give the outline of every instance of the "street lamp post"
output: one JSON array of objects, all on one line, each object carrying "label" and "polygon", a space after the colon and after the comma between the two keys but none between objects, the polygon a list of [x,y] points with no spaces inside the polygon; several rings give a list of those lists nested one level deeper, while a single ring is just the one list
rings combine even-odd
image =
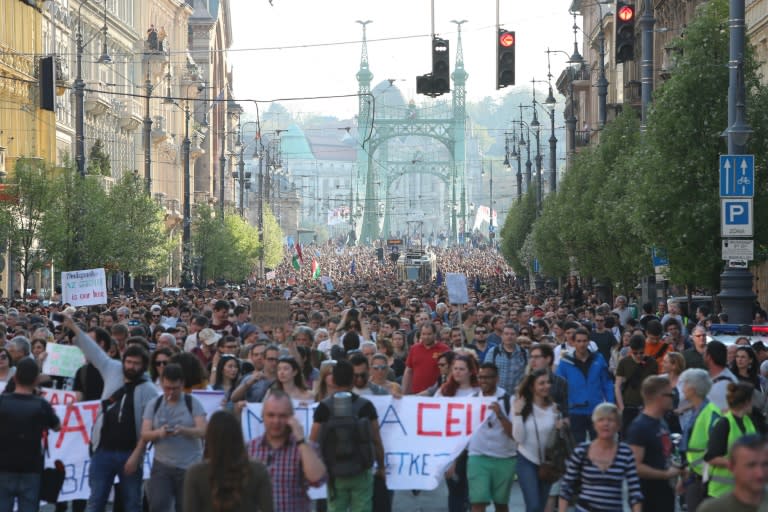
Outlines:
[{"label": "street lamp post", "polygon": [[153,122],[150,113],[150,99],[153,89],[153,85],[148,71],[145,83],[145,89],[146,93],[145,100],[145,115],[143,123],[143,136],[144,158],[144,167],[145,193],[151,196],[151,128]]},{"label": "street lamp post", "polygon": [[170,96],[170,83],[169,81],[167,96],[163,100],[163,104],[175,106],[183,111],[185,121],[184,134],[182,145],[183,183],[183,189],[182,252],[182,286],[186,288],[192,286],[193,282],[191,248],[191,172],[190,163],[191,141],[189,135],[189,123],[193,113],[189,107],[190,98],[186,98],[185,104],[183,108]]},{"label": "street lamp post", "polygon": [[238,170],[233,177],[239,182],[239,213],[242,218],[245,218],[244,201],[244,193],[251,176],[250,170],[247,174],[245,171],[245,165],[244,158],[245,150],[249,147],[251,143],[243,143],[243,131],[246,126],[250,124],[258,126],[258,122],[251,121],[241,124],[238,118],[238,138],[235,147],[235,153],[239,155]]},{"label": "street lamp post", "polygon": [[[78,172],[82,178],[86,175],[86,167],[84,125],[84,102],[85,82],[82,76],[82,58],[84,51],[84,47],[92,41],[99,34],[95,34],[90,40],[85,43],[83,41],[81,11],[84,6],[88,3],[88,0],[83,0],[78,9],[78,21],[76,39],[76,68],[77,74],[73,85],[75,101],[75,158]],[[107,38],[107,6],[105,0],[104,13],[104,24],[101,30],[104,37],[102,54],[99,58],[97,62],[103,64],[108,64],[113,61],[107,52],[106,40]]]},{"label": "street lamp post", "polygon": [[[753,131],[746,120],[746,101],[744,73],[745,33],[745,0],[729,0],[729,77],[728,100],[728,127],[723,134],[727,137],[727,150],[729,155],[746,155],[746,142]],[[724,312],[728,314],[730,323],[751,324],[754,318],[752,313],[756,296],[753,290],[753,276],[749,269],[732,268],[728,265],[720,276],[721,291],[718,297]]]},{"label": "street lamp post", "polygon": [[[531,107],[533,111],[533,117],[529,127],[533,129],[536,142],[536,154],[535,159],[536,165],[537,187],[537,212],[540,211],[542,203],[542,194],[543,188],[542,181],[542,159],[540,151],[540,136],[541,126],[537,115],[535,93],[535,87],[533,90],[533,98]],[[535,78],[531,83],[536,83]]]},{"label": "street lamp post", "polygon": [[190,149],[191,143],[189,136],[189,121],[191,116],[188,101],[184,108],[185,126],[184,139],[182,145],[183,171],[183,212],[182,253],[183,257],[182,262],[182,283],[185,287],[190,286],[192,282],[191,267],[191,193]]}]

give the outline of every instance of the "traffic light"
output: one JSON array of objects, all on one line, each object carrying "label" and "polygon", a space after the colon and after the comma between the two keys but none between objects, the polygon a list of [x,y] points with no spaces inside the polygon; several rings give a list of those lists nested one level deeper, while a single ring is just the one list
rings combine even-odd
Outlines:
[{"label": "traffic light", "polygon": [[616,10],[616,17],[615,58],[617,63],[622,63],[628,61],[634,60],[635,32],[635,9],[634,5],[621,1],[617,1]]},{"label": "traffic light", "polygon": [[497,41],[497,66],[496,89],[514,85],[515,83],[515,51],[516,41],[515,32],[499,28],[498,32]]},{"label": "traffic light", "polygon": [[449,41],[439,38],[433,38],[432,43],[432,91],[434,95],[438,95],[450,92],[450,74],[449,51]]},{"label": "traffic light", "polygon": [[56,70],[54,57],[51,56],[47,57],[42,57],[39,62],[39,66],[40,108],[46,110],[55,111],[55,84]]},{"label": "traffic light", "polygon": [[423,94],[428,96],[435,97],[450,92],[450,76],[449,45],[448,41],[440,38],[433,38],[432,43],[432,72],[424,75],[417,76],[417,94]]}]

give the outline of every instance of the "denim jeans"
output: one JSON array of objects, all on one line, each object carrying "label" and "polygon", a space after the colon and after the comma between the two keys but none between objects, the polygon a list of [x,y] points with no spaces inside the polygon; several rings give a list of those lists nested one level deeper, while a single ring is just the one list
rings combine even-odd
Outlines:
[{"label": "denim jeans", "polygon": [[456,460],[456,464],[453,478],[446,480],[447,487],[449,492],[448,499],[448,512],[465,512],[469,507],[469,490],[467,476],[467,458],[466,454],[462,454]]},{"label": "denim jeans", "polygon": [[538,476],[538,465],[532,462],[518,452],[516,469],[517,471],[518,481],[523,494],[526,512],[543,512],[547,501],[551,483],[540,480]]},{"label": "denim jeans", "polygon": [[40,473],[16,473],[0,472],[0,512],[12,512],[14,509],[14,501],[18,500],[18,512],[37,512],[39,508]]},{"label": "denim jeans", "polygon": [[577,444],[581,443],[587,440],[587,432],[589,434],[590,439],[594,439],[596,436],[593,425],[592,420],[590,415],[580,415],[570,414],[570,423],[571,431]]},{"label": "denim jeans", "polygon": [[86,512],[104,512],[115,477],[119,476],[124,512],[142,512],[142,469],[141,465],[132,475],[124,475],[123,468],[131,452],[126,451],[112,451],[97,449],[91,457],[89,475],[90,495],[87,506]]},{"label": "denim jeans", "polygon": [[149,506],[149,512],[169,512],[173,510],[176,512],[182,512],[183,483],[186,471],[185,469],[173,467],[154,460],[152,466],[150,480],[148,481],[146,490]]}]

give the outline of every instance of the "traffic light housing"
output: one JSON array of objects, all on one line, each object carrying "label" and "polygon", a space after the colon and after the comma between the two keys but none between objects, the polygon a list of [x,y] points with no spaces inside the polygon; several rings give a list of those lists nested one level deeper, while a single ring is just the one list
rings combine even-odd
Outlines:
[{"label": "traffic light housing", "polygon": [[636,18],[635,6],[629,3],[621,1],[617,1],[616,8],[616,16],[615,59],[617,63],[621,63],[634,60],[635,56],[635,16]]},{"label": "traffic light housing", "polygon": [[515,53],[516,39],[515,32],[499,28],[496,41],[497,49],[497,64],[496,89],[507,87],[515,84]]},{"label": "traffic light housing", "polygon": [[432,43],[432,86],[433,94],[438,95],[450,92],[450,73],[449,50],[449,44],[448,40],[437,38],[433,38]]},{"label": "traffic light housing", "polygon": [[39,81],[40,93],[39,98],[40,104],[40,108],[46,110],[55,111],[55,84],[56,72],[55,61],[53,56],[39,58]]},{"label": "traffic light housing", "polygon": [[447,40],[439,38],[433,38],[432,43],[432,72],[424,75],[417,76],[417,94],[423,94],[428,96],[435,97],[450,92],[450,70],[449,43]]}]

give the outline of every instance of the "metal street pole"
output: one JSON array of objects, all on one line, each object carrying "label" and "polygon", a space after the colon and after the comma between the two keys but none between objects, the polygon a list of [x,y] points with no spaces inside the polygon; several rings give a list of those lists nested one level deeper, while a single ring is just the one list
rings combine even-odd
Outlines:
[{"label": "metal street pole", "polygon": [[607,119],[607,101],[608,87],[609,83],[606,77],[605,70],[605,36],[601,3],[595,4],[598,6],[600,18],[599,21],[599,31],[598,35],[599,43],[599,74],[597,82],[598,108],[598,124],[600,130],[605,126]]},{"label": "metal street pole", "polygon": [[[82,22],[78,19],[78,28],[76,39],[76,77],[73,85],[75,101],[75,158],[78,172],[81,177],[85,177],[86,173],[85,162],[84,123],[84,95],[85,83],[82,76],[82,57],[84,49],[83,47]],[[78,10],[78,18],[80,17],[80,11],[87,1],[83,1]]]},{"label": "metal street pole", "polygon": [[244,172],[245,174],[244,167],[245,169],[244,157],[245,145],[241,144],[239,157],[238,168],[239,192],[239,213],[242,219],[244,216],[244,191],[245,185]]},{"label": "metal street pole", "polygon": [[220,169],[219,198],[219,208],[222,220],[223,222],[225,210],[224,204],[225,198],[225,181],[226,165],[227,161],[225,153],[226,139],[225,133],[221,135],[221,152],[219,162]]},{"label": "metal street pole", "polygon": [[489,233],[489,239],[491,239],[491,245],[493,245],[493,239],[495,236],[494,231],[493,216],[494,210],[493,203],[494,205],[493,196],[493,162],[491,159],[490,164],[490,170],[489,193],[489,200],[490,204],[489,206],[490,210]]},{"label": "metal street pole", "polygon": [[265,155],[265,150],[260,138],[261,152],[259,156],[259,172],[258,179],[259,183],[258,204],[258,232],[260,248],[259,255],[259,278],[264,278],[264,273],[265,248],[264,245],[265,240],[264,231],[264,207],[263,203],[264,183],[263,166]]},{"label": "metal street pole", "polygon": [[[746,120],[746,100],[743,63],[745,48],[745,0],[729,0],[729,77],[728,100],[728,127],[725,132],[729,155],[741,155],[746,153],[747,140],[752,131]],[[724,312],[728,314],[728,323],[749,324],[753,321],[753,311],[756,295],[753,290],[753,276],[749,269],[738,269],[727,266],[720,276],[721,291],[718,297]]]},{"label": "metal street pole", "polygon": [[143,137],[144,159],[144,169],[145,189],[146,195],[151,195],[152,180],[151,179],[151,129],[153,121],[150,115],[150,98],[153,90],[153,86],[150,77],[148,72],[145,84],[146,95],[145,98],[145,115],[143,123]]},{"label": "metal street pole", "polygon": [[645,131],[647,122],[648,109],[651,102],[651,97],[653,89],[653,46],[654,42],[653,33],[653,28],[655,23],[652,0],[643,0],[643,13],[639,20],[642,41],[641,76],[641,131]]},{"label": "metal street pole", "polygon": [[185,135],[182,146],[182,154],[184,171],[183,180],[183,228],[182,243],[183,247],[182,274],[182,286],[187,287],[192,285],[191,266],[191,188],[190,165],[190,150],[191,142],[189,138],[189,122],[191,114],[188,101],[184,109],[185,123]]}]

